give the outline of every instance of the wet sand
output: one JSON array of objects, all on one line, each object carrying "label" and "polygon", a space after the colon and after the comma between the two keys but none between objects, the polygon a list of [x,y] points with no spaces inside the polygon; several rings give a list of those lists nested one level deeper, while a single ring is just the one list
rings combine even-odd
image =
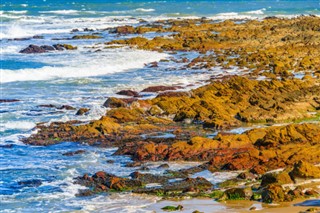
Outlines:
[{"label": "wet sand", "polygon": [[[278,204],[264,204],[260,202],[250,201],[235,201],[217,202],[212,199],[197,199],[175,200],[166,200],[160,201],[149,207],[145,210],[152,210],[158,213],[167,212],[160,209],[166,206],[174,206],[183,205],[183,210],[178,212],[191,213],[197,210],[197,211],[207,213],[226,213],[224,212],[233,213],[245,213],[250,212],[273,213],[295,213],[304,212],[311,208],[319,208],[320,213],[320,199],[313,198],[315,199],[303,200],[297,200],[293,202],[289,202]],[[308,206],[299,206],[302,204],[306,204]],[[256,209],[250,210],[253,206]]]}]

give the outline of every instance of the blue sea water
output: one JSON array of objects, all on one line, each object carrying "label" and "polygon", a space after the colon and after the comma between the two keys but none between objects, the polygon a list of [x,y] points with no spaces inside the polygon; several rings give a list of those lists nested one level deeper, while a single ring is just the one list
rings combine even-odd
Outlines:
[{"label": "blue sea water", "polygon": [[[141,197],[129,194],[111,195],[102,195],[85,198],[74,197],[78,190],[83,187],[74,184],[73,178],[84,173],[93,173],[99,170],[108,170],[120,175],[127,175],[134,170],[123,166],[130,158],[111,156],[115,149],[105,149],[90,147],[86,145],[66,142],[61,144],[45,147],[38,147],[25,145],[19,141],[37,130],[33,129],[38,122],[66,121],[73,119],[87,120],[99,118],[106,110],[102,105],[107,97],[122,89],[131,89],[140,90],[149,85],[162,84],[174,84],[187,85],[194,84],[214,74],[223,74],[223,70],[199,70],[175,69],[179,65],[172,63],[160,63],[157,69],[146,68],[144,64],[172,57],[180,57],[180,54],[174,56],[164,53],[157,53],[126,48],[118,49],[104,49],[100,43],[119,38],[102,29],[122,25],[139,25],[139,19],[150,21],[169,18],[208,17],[218,20],[233,18],[248,18],[252,19],[275,15],[285,17],[291,17],[302,14],[320,15],[320,0],[245,0],[187,1],[177,0],[157,1],[149,0],[145,1],[69,0],[2,0],[0,10],[0,34],[1,54],[0,63],[1,99],[18,99],[18,102],[0,103],[0,114],[1,118],[0,129],[0,212],[150,212],[157,199],[152,197]],[[78,46],[78,50],[31,55],[20,54],[19,51],[31,44],[41,45],[50,44],[66,43]],[[88,115],[77,117],[74,111],[68,111],[38,107],[42,104],[71,105],[77,108],[86,106],[91,109]],[[101,33],[104,38],[97,40],[51,40],[55,38],[67,38],[77,34],[91,34],[83,30],[87,28],[93,29]],[[88,151],[83,155],[69,157],[61,155],[68,151],[73,151],[83,149]],[[107,159],[116,160],[117,164],[106,164]],[[188,164],[174,164],[173,169],[180,168]],[[143,36],[151,38],[157,35],[149,33]],[[44,36],[44,39],[32,39],[36,35]],[[96,52],[90,49],[94,46],[102,51]],[[71,29],[78,29],[79,32],[71,34]],[[197,53],[189,53],[186,57],[192,57]],[[21,38],[32,38],[29,40],[21,40]],[[18,183],[32,181],[27,184]],[[218,212],[222,209],[216,208]]]}]

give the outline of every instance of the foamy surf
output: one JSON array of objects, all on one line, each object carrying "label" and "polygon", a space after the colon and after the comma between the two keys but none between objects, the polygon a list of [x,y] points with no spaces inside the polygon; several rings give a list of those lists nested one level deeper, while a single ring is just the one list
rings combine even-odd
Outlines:
[{"label": "foamy surf", "polygon": [[115,51],[111,50],[105,54],[102,53],[92,54],[91,57],[85,54],[80,55],[69,55],[70,60],[66,61],[64,60],[65,56],[60,57],[63,65],[58,67],[52,66],[47,66],[37,69],[7,70],[6,69],[2,70],[1,81],[3,83],[18,81],[31,81],[50,80],[60,78],[71,78],[95,76],[99,76],[114,73],[127,71],[131,69],[136,69],[144,67],[145,63],[149,63],[154,61],[158,61],[168,56],[166,55],[168,54],[147,51],[128,49],[123,49],[119,51]]},{"label": "foamy surf", "polygon": [[142,8],[138,8],[136,9],[135,10],[135,11],[142,12],[153,12],[156,10],[151,8],[149,9]]},{"label": "foamy surf", "polygon": [[71,15],[78,14],[79,11],[77,10],[57,10],[53,11],[41,11],[38,13],[44,14],[49,13],[47,14],[52,14],[67,15]]},{"label": "foamy surf", "polygon": [[24,11],[7,11],[7,13],[16,14],[25,14],[29,11],[25,10],[22,10]]},{"label": "foamy surf", "polygon": [[13,130],[13,129],[18,130],[16,129],[25,130],[30,130],[35,127],[35,123],[34,122],[26,121],[7,121],[9,122],[0,123],[0,131]]},{"label": "foamy surf", "polygon": [[[52,34],[64,33],[71,32],[69,31],[73,28],[59,29],[46,29],[36,28],[33,26],[26,26],[21,23],[19,24],[14,24],[9,26],[3,27],[1,32],[0,33],[0,39],[5,39],[24,38],[29,38],[35,35]],[[35,20],[35,23],[44,22],[40,20],[42,19],[39,19]],[[30,22],[30,20],[27,21]]]},{"label": "foamy surf", "polygon": [[251,11],[245,12],[243,13],[250,14],[259,15],[263,15],[266,10],[266,8],[261,8],[263,9]]}]

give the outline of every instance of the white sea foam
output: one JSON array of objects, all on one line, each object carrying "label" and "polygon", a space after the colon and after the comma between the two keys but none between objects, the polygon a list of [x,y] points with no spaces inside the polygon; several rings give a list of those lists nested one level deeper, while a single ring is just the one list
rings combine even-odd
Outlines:
[{"label": "white sea foam", "polygon": [[0,54],[6,54],[11,53],[9,54],[14,53],[15,53],[19,51],[19,46],[7,46],[5,47],[1,46],[0,49]]},{"label": "white sea foam", "polygon": [[25,10],[22,10],[24,11],[7,11],[8,13],[17,14],[25,14],[29,11]]},{"label": "white sea foam", "polygon": [[35,124],[34,122],[26,121],[7,121],[9,122],[1,123],[0,124],[0,131],[10,130],[14,129],[29,130],[33,128],[34,126],[35,128]]},{"label": "white sea foam", "polygon": [[1,14],[1,20],[6,19],[11,19],[15,20],[20,19],[26,17],[24,16],[19,16],[16,14]]},{"label": "white sea foam", "polygon": [[156,10],[151,8],[149,9],[142,8],[138,8],[136,9],[135,10],[135,11],[142,12],[153,12]]},{"label": "white sea foam", "polygon": [[219,172],[211,173],[210,171],[206,170],[204,170],[204,171],[196,173],[191,176],[193,178],[199,177],[203,177],[205,178],[212,183],[215,184],[222,182],[229,179],[235,178],[239,173],[240,172]]},{"label": "white sea foam", "polygon": [[72,15],[77,14],[80,12],[76,10],[54,10],[52,11],[42,11],[38,12],[41,13],[48,14],[46,13],[52,14],[67,15]]},{"label": "white sea foam", "polygon": [[9,38],[19,38],[28,37],[34,35],[34,33],[30,32],[30,29],[29,31],[24,29],[24,28],[19,25],[14,24],[12,25],[5,27],[7,28],[2,28],[1,32],[0,33],[0,39]]},{"label": "white sea foam", "polygon": [[[145,63],[149,63],[153,61],[157,61],[167,56],[167,54],[140,50],[124,49],[126,50],[110,52],[105,54],[101,53],[89,55],[83,54],[77,54],[73,56],[69,55],[70,59],[66,62],[65,55],[57,55],[54,59],[57,63],[61,62],[64,66],[60,67],[48,66],[37,69],[31,69],[11,70],[3,69],[1,75],[1,83],[17,81],[28,81],[47,80],[59,78],[72,78],[77,77],[98,76],[113,73],[126,71],[132,69],[142,68]],[[52,57],[44,59],[48,61]]]},{"label": "white sea foam", "polygon": [[19,16],[10,14],[3,14],[2,17],[10,18],[15,20],[11,22],[2,24],[1,26],[0,39],[20,38],[25,37],[30,37],[34,35],[47,34],[52,34],[67,33],[76,28],[82,29],[88,27],[92,29],[103,29],[122,25],[133,24],[137,24],[138,20],[129,18],[131,16],[108,16],[97,18],[76,18],[62,19],[58,17],[54,16],[25,16]]},{"label": "white sea foam", "polygon": [[262,15],[264,14],[264,11],[266,11],[266,8],[261,8],[263,9],[251,11],[245,12],[247,14]]},{"label": "white sea foam", "polygon": [[[103,196],[103,195],[89,199],[81,201],[83,208],[82,210],[85,212],[102,213],[118,212],[125,213],[132,213],[136,212],[143,213],[141,212],[147,213],[145,212],[151,213],[155,211],[148,210],[144,209],[155,204],[159,200],[159,197],[148,195],[149,196],[143,195],[137,195],[129,193],[124,194],[115,194],[108,196]],[[78,207],[79,203],[70,204]]]},{"label": "white sea foam", "polygon": [[236,19],[253,19],[257,18],[252,16],[253,15],[245,15],[234,12],[229,12],[231,13],[219,13],[213,16],[209,17],[211,19],[215,20],[219,20]]},{"label": "white sea foam", "polygon": [[27,4],[22,4],[19,6],[26,7],[29,5]]}]

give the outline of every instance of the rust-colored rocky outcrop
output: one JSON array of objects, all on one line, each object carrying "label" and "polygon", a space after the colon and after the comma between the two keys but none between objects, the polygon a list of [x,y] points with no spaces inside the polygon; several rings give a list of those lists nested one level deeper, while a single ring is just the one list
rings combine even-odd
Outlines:
[{"label": "rust-colored rocky outcrop", "polygon": [[213,139],[198,137],[194,137],[187,141],[176,141],[169,143],[140,142],[138,143],[128,143],[119,148],[116,154],[132,155],[134,159],[142,161],[177,160],[197,160],[208,161],[207,166],[219,169],[234,170],[241,170],[252,169],[258,166],[262,166],[269,170],[280,168],[288,166],[293,166],[297,161],[302,160],[312,163],[320,163],[320,124],[293,124],[285,126],[279,126],[266,128],[254,129],[242,134],[230,134],[224,135],[220,134]]},{"label": "rust-colored rocky outcrop", "polygon": [[253,75],[257,76],[264,72],[263,75],[272,76],[271,74],[278,76],[287,77],[292,76],[291,71],[311,71],[315,73],[320,67],[319,47],[320,35],[319,30],[320,18],[315,16],[302,16],[297,18],[287,19],[280,18],[266,19],[261,21],[253,20],[246,21],[239,24],[231,20],[227,20],[223,22],[216,22],[209,20],[165,20],[157,22],[161,26],[167,26],[156,29],[142,26],[136,28],[136,32],[157,31],[173,32],[171,37],[156,37],[150,40],[142,37],[136,37],[125,40],[120,40],[112,41],[106,44],[117,44],[134,46],[143,49],[161,51],[197,51],[201,52],[214,51],[214,54],[201,56],[189,63],[188,67],[199,66],[197,67],[208,68],[218,65],[227,68],[234,66],[250,69]]},{"label": "rust-colored rocky outcrop", "polygon": [[[304,189],[300,186],[290,189],[284,188],[284,184],[295,184],[307,180],[320,177],[319,167],[314,165],[320,163],[320,40],[320,17],[304,16],[291,19],[270,18],[259,21],[250,19],[240,23],[230,20],[215,22],[207,19],[191,20],[164,20],[136,27],[122,26],[109,30],[120,35],[141,34],[136,37],[108,42],[107,45],[128,45],[135,48],[159,51],[197,51],[201,54],[194,58],[171,59],[183,65],[182,69],[210,69],[217,66],[227,69],[237,66],[244,76],[229,76],[207,80],[207,85],[191,91],[172,91],[183,88],[176,86],[153,86],[140,91],[144,93],[158,93],[156,98],[141,101],[139,92],[124,89],[116,94],[130,97],[126,98],[109,97],[103,105],[109,110],[100,119],[84,123],[79,121],[55,122],[49,125],[39,124],[37,133],[22,141],[35,145],[48,145],[68,141],[87,143],[91,145],[120,147],[115,155],[131,155],[134,161],[131,166],[141,166],[144,161],[174,161],[183,160],[204,162],[199,166],[178,171],[167,171],[162,175],[133,172],[130,178],[120,177],[100,171],[91,176],[87,175],[77,178],[77,183],[90,187],[92,190],[82,191],[78,195],[89,195],[96,192],[129,191],[166,196],[203,196],[224,199],[252,199],[267,202],[276,202],[289,201],[297,197],[319,196],[316,187]],[[247,170],[234,179],[218,185],[226,192],[217,193],[209,181],[203,178],[190,178],[189,174],[193,174],[207,169],[212,172],[224,170]],[[244,124],[253,127],[257,124],[266,125],[262,128],[258,127],[240,134],[233,134],[225,131],[231,128],[240,127]],[[142,37],[145,32],[172,32],[172,36],[158,37],[150,39]],[[71,39],[100,39],[100,35],[77,35]],[[150,71],[160,68],[162,62],[153,62],[148,65]],[[67,156],[85,153],[84,149],[62,154]],[[301,80],[294,78],[294,74],[301,70],[304,76]],[[162,183],[161,187],[144,187],[150,183]],[[284,171],[264,174],[268,171],[287,167]],[[213,138],[206,137],[207,133],[218,132]],[[77,114],[85,114],[89,110],[82,108]],[[160,137],[167,133],[171,133],[174,137]],[[246,180],[246,187],[239,186]],[[68,46],[62,46],[66,49],[73,49]],[[58,109],[69,109],[64,106]]]}]

